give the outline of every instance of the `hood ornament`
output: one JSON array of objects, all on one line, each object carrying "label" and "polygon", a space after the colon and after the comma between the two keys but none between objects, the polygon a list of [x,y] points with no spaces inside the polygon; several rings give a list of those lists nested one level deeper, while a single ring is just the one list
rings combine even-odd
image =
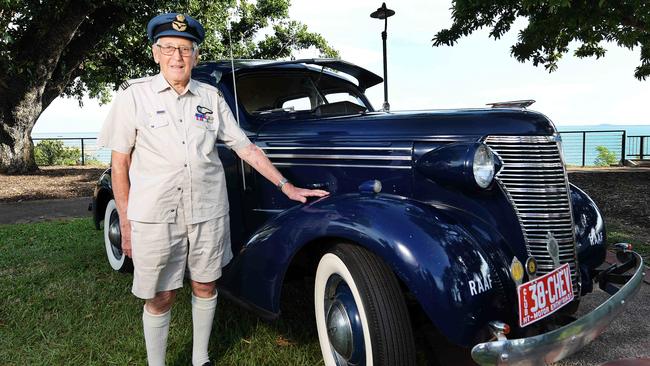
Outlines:
[{"label": "hood ornament", "polygon": [[554,266],[554,268],[558,268],[560,266],[559,255],[559,246],[557,241],[554,237],[550,231],[548,231],[546,236],[547,242],[547,249],[550,256],[553,262]]},{"label": "hood ornament", "polygon": [[493,109],[494,108],[519,108],[524,109],[536,102],[534,101],[536,100],[516,100],[514,101],[507,101],[501,102],[487,103],[487,105],[491,105]]}]

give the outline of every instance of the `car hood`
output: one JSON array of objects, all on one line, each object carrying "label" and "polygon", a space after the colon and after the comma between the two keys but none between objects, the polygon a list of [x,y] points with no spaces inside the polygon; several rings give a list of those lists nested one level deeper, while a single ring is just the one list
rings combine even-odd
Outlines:
[{"label": "car hood", "polygon": [[341,139],[379,139],[423,141],[443,138],[447,136],[462,136],[511,135],[515,136],[532,135],[552,135],[557,131],[551,121],[541,113],[522,109],[464,109],[460,110],[447,110],[376,112],[354,115],[300,119],[288,117],[267,122],[258,129],[258,137],[263,139],[309,138],[336,140]]}]

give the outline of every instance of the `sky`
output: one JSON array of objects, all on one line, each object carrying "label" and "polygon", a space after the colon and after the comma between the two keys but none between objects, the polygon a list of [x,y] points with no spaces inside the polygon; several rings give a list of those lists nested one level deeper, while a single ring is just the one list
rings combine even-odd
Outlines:
[{"label": "sky", "polygon": [[[635,67],[639,65],[640,49],[628,50],[609,43],[606,56],[600,59],[590,58],[580,59],[568,52],[560,62],[558,70],[549,74],[543,67],[519,62],[510,56],[510,47],[516,42],[518,30],[525,26],[526,20],[518,20],[512,30],[499,40],[489,39],[487,28],[462,39],[453,47],[432,47],[431,40],[437,31],[451,25],[451,0],[411,0],[387,2],[387,6],[397,13],[388,20],[388,82],[391,110],[470,108],[484,107],[487,103],[523,99],[533,99],[537,102],[528,108],[543,113],[558,126],[567,126],[607,124],[632,125],[650,125],[650,116],[647,111],[647,105],[650,100],[650,80],[638,81],[633,75]],[[385,23],[368,15],[382,5],[380,1],[360,0],[328,0],[325,5],[314,6],[314,2],[309,0],[293,0],[289,11],[290,17],[307,25],[310,31],[319,33],[339,52],[342,59],[383,75],[381,33]],[[37,122],[33,132],[41,133],[98,132],[111,105],[101,106],[94,100],[84,100],[84,107],[80,109],[76,100],[58,98],[43,113]],[[381,108],[383,100],[383,83],[367,90],[367,95],[375,108]],[[318,57],[314,49],[299,52],[295,57]]]}]

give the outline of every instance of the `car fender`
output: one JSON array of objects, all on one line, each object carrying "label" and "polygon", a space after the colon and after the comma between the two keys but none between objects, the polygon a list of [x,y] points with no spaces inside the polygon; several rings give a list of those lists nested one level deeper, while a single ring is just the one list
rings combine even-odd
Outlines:
[{"label": "car fender", "polygon": [[578,258],[578,262],[580,265],[582,287],[581,292],[583,294],[591,292],[593,288],[592,273],[605,259],[606,253],[606,231],[603,217],[599,209],[592,199],[583,191],[571,183],[570,190],[574,227]]},{"label": "car fender", "polygon": [[384,194],[358,194],[354,193],[323,198],[306,205],[294,206],[266,222],[249,240],[225,271],[219,285],[227,294],[270,318],[279,315],[280,296],[283,279],[293,257],[304,245],[315,242],[322,243],[322,238],[357,243],[381,257],[411,292],[434,324],[450,341],[462,345],[471,345],[485,335],[482,329],[488,320],[507,318],[511,312],[505,293],[512,293],[507,266],[512,257],[503,252],[504,240],[494,229],[485,226],[484,222],[468,213],[446,206],[433,206],[401,197]]},{"label": "car fender", "polygon": [[104,219],[104,214],[108,203],[113,197],[111,178],[111,168],[108,168],[103,172],[95,186],[92,202],[92,207],[93,221],[96,229],[100,230],[100,224]]}]

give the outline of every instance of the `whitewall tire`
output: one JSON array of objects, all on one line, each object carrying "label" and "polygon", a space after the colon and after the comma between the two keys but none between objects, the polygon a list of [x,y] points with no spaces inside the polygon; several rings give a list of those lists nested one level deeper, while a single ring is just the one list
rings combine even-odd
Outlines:
[{"label": "whitewall tire", "polygon": [[120,219],[115,202],[112,198],[107,204],[104,216],[104,240],[106,253],[109,264],[115,270],[121,272],[133,272],[133,267],[132,260],[122,252],[121,243],[121,235],[119,221]]},{"label": "whitewall tire", "polygon": [[316,320],[319,339],[325,366],[367,365],[384,365],[389,366],[415,365],[415,345],[408,311],[398,282],[390,268],[376,256],[363,248],[349,244],[337,244],[329,252],[322,256],[316,271],[314,294]]}]

